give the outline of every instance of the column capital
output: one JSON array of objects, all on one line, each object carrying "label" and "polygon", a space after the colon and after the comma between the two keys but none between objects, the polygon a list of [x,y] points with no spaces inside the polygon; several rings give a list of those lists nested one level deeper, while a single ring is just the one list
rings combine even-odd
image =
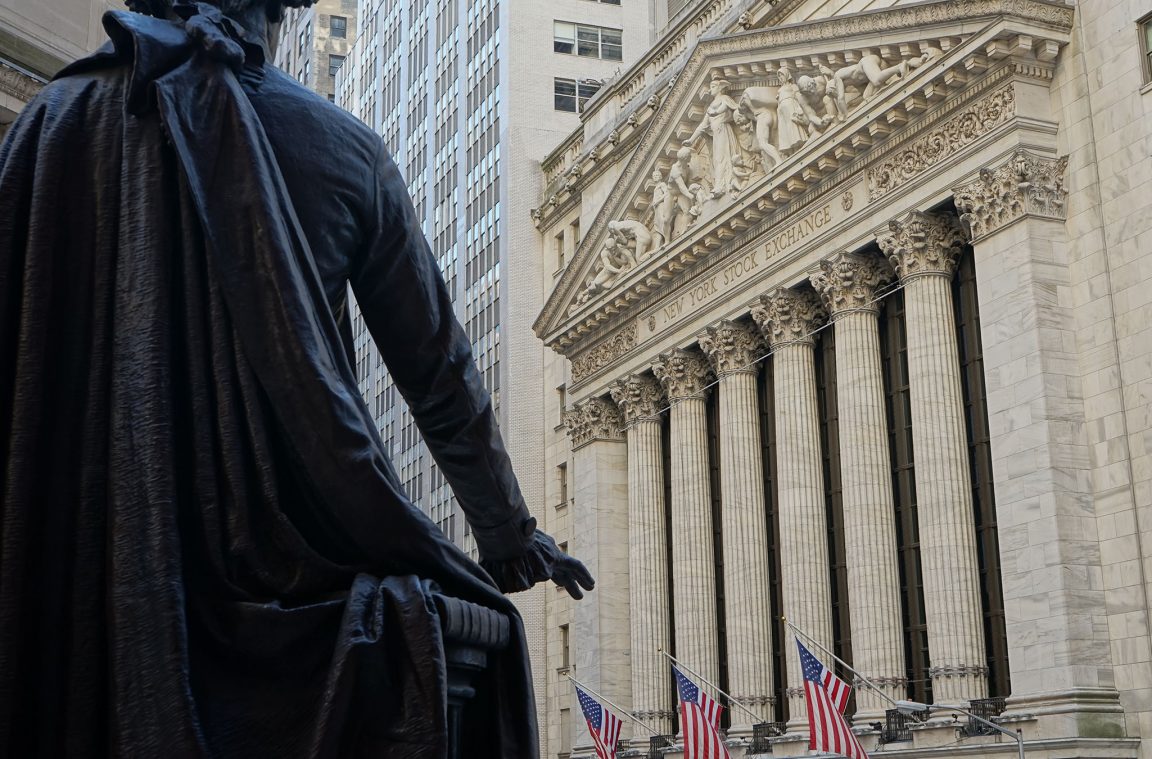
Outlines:
[{"label": "column capital", "polygon": [[708,360],[699,350],[675,348],[660,355],[652,365],[653,373],[664,387],[671,401],[694,397],[703,397],[710,375]]},{"label": "column capital", "polygon": [[982,238],[1027,215],[1056,220],[1065,220],[1065,200],[1064,175],[1068,161],[1067,156],[1055,159],[1037,155],[1023,149],[1017,149],[1003,164],[994,169],[982,168],[976,179],[953,189],[955,205],[960,212],[960,221],[972,240]]},{"label": "column capital", "polygon": [[958,257],[967,239],[956,217],[950,215],[929,213],[913,210],[890,222],[888,226],[876,233],[878,243],[898,276],[902,280],[921,275],[937,275],[951,277],[955,270]]},{"label": "column capital", "polygon": [[654,377],[642,374],[633,374],[613,382],[609,388],[609,392],[619,411],[625,427],[642,420],[657,418],[666,402],[662,386]]},{"label": "column capital", "polygon": [[893,278],[893,272],[885,262],[876,256],[840,252],[827,259],[820,261],[819,269],[810,276],[812,284],[833,318],[845,313],[856,311],[875,313],[879,312],[879,303],[875,301],[875,294],[879,287]]},{"label": "column capital", "polygon": [[563,415],[563,420],[574,450],[598,440],[622,440],[621,415],[616,406],[607,398],[593,397],[579,403]]},{"label": "column capital", "polygon": [[699,344],[709,359],[717,375],[722,377],[734,373],[745,372],[754,374],[759,370],[754,362],[758,358],[763,345],[763,340],[755,327],[746,323],[726,319],[708,328],[698,338]]},{"label": "column capital", "polygon": [[751,316],[772,348],[790,344],[814,345],[813,332],[825,323],[827,315],[816,293],[809,289],[795,289],[780,287],[769,294],[761,296],[758,302],[751,307]]}]

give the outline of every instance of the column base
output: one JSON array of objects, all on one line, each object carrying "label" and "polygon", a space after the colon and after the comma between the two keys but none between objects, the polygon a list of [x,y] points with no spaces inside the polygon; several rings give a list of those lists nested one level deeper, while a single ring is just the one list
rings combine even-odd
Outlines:
[{"label": "column base", "polygon": [[1073,738],[1122,738],[1127,736],[1125,717],[1117,690],[1109,688],[1077,688],[1023,696],[1010,696],[1006,702],[1006,710],[999,721],[1012,729],[1019,727],[1024,730],[1025,739]]}]

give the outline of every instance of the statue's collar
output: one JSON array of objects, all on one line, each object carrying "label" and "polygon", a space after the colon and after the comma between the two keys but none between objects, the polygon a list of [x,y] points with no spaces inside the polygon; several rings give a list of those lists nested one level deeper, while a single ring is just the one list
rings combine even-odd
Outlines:
[{"label": "statue's collar", "polygon": [[129,113],[141,113],[151,106],[150,84],[200,54],[215,60],[238,72],[243,68],[261,69],[268,56],[264,43],[214,6],[203,2],[178,2],[173,6],[178,18],[174,20],[165,20],[127,11],[107,11],[103,17],[103,24],[110,41],[94,53],[67,66],[56,75],[57,79],[118,64],[130,63],[132,68],[126,103]]}]

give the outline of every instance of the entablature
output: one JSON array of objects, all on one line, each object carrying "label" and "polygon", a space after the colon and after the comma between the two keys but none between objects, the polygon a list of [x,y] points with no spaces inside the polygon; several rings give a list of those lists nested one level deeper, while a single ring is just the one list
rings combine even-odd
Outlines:
[{"label": "entablature", "polygon": [[[578,383],[644,329],[636,318],[677,285],[719,275],[724,279],[744,277],[807,238],[836,226],[985,135],[1029,116],[1032,106],[1017,108],[1020,87],[1046,88],[1072,21],[1072,8],[1036,0],[979,0],[965,3],[926,3],[706,41],[670,92],[541,314],[535,328],[549,345],[573,361],[573,381]],[[780,88],[790,83],[810,87],[815,72],[826,71],[825,92],[816,104],[827,123],[805,135],[795,149],[780,153],[772,163],[761,150],[762,165],[729,186],[707,187],[709,180],[732,179],[731,165],[720,173],[704,149],[689,158],[683,172],[705,184],[694,218],[682,223],[690,208],[677,207],[683,228],[673,229],[667,219],[653,219],[659,180],[645,185],[644,176],[670,173],[688,145],[716,145],[694,120],[707,117],[698,97],[706,91],[717,101],[716,80],[745,94],[776,77],[774,115],[780,116]],[[874,83],[862,61],[892,68],[867,96],[840,98],[826,92],[837,72],[856,67],[840,79],[863,90]],[[792,41],[763,56],[765,34]]]}]

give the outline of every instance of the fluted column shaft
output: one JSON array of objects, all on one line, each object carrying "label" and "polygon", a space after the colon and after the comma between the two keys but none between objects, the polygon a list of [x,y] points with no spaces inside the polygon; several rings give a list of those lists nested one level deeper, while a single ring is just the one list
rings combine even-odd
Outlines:
[{"label": "fluted column shaft", "polygon": [[[781,577],[784,610],[786,618],[831,651],[833,642],[826,507],[812,332],[823,320],[823,310],[813,292],[780,289],[753,308],[753,315],[773,347],[773,387],[775,398],[775,413]],[[801,730],[807,723],[802,673],[795,644],[791,639],[783,642],[787,651],[787,678],[790,716],[789,729]]]},{"label": "fluted column shaft", "polygon": [[[720,380],[718,389],[720,416],[719,436],[722,537],[724,560],[725,613],[729,693],[762,721],[771,720],[773,683],[768,535],[765,501],[755,358],[759,357],[761,341],[754,328],[740,323],[724,321],[699,338]],[[750,733],[754,721],[749,713],[739,708],[731,710],[731,734]]]},{"label": "fluted column shaft", "polygon": [[879,243],[904,283],[910,400],[915,452],[915,472],[921,560],[934,701],[941,703],[955,703],[985,696],[987,688],[983,625],[969,463],[951,281],[964,236],[955,218],[911,212],[880,235]]},{"label": "fluted column shaft", "polygon": [[[894,700],[907,697],[897,544],[878,322],[879,305],[874,302],[877,286],[891,278],[891,271],[877,258],[840,254],[823,263],[812,280],[832,315],[836,338],[837,400],[841,485],[853,666]],[[891,703],[868,687],[857,688],[856,725],[881,719]]]},{"label": "fluted column shaft", "polygon": [[708,378],[707,362],[699,352],[676,349],[663,355],[652,368],[665,387],[670,401],[671,493],[674,629],[677,657],[709,681],[716,683],[719,671],[715,565],[708,456],[708,438],[704,389]]},{"label": "fluted column shaft", "polygon": [[[667,542],[661,424],[659,414],[665,404],[659,384],[650,377],[631,377],[616,383],[609,389],[624,418],[628,457],[628,482],[629,562],[631,613],[631,644],[633,715],[661,736],[670,733],[674,706],[668,678],[668,665],[660,650],[669,648],[669,624]],[[648,732],[636,729],[634,738],[646,746]]]}]

